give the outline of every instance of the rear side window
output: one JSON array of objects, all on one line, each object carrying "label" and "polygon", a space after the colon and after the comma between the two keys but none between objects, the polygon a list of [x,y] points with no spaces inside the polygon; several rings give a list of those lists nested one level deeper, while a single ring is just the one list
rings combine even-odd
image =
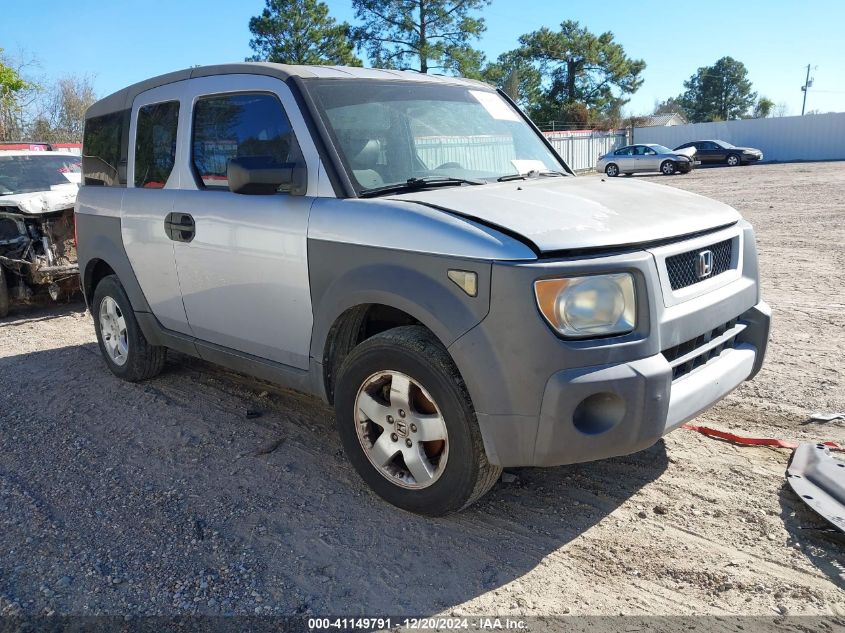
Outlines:
[{"label": "rear side window", "polygon": [[629,147],[625,147],[614,152],[614,155],[621,156],[631,155],[633,150],[633,148]]},{"label": "rear side window", "polygon": [[192,163],[197,177],[204,187],[210,189],[228,189],[228,182],[226,176],[228,160],[238,157],[264,157],[269,165],[283,165],[300,161],[300,151],[289,121],[279,100],[274,96],[267,94],[234,94],[201,98],[195,104],[192,138]]},{"label": "rear side window", "polygon": [[129,110],[124,110],[97,117],[86,119],[84,131],[82,168],[84,184],[98,186],[126,186],[126,168]]},{"label": "rear side window", "polygon": [[163,188],[175,164],[179,103],[175,101],[171,101],[141,107],[138,112],[136,131],[134,182],[136,188]]}]

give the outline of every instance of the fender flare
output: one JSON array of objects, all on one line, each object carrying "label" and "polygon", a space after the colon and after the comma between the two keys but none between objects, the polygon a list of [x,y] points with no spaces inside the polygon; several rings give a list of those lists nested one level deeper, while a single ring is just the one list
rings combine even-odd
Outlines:
[{"label": "fender flare", "polygon": [[78,244],[77,250],[84,296],[89,305],[93,290],[90,286],[92,273],[99,262],[103,262],[115,272],[125,290],[135,312],[151,312],[151,309],[143,293],[123,245],[120,217],[76,213]]},{"label": "fender flare", "polygon": [[443,267],[442,280],[412,266],[391,263],[371,264],[345,271],[328,286],[314,305],[314,322],[311,345],[311,356],[318,362],[322,363],[330,331],[338,318],[351,308],[368,304],[380,304],[403,311],[431,330],[445,348],[482,320],[489,310],[489,278],[491,266],[489,262],[464,262],[459,266],[463,270],[472,270],[480,275],[478,297],[469,297],[446,277],[447,266]]}]

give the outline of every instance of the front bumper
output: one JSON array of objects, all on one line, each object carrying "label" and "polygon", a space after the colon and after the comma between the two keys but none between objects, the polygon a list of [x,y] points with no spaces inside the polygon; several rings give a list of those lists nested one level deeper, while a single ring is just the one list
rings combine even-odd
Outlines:
[{"label": "front bumper", "polygon": [[[472,398],[489,460],[501,466],[548,466],[595,460],[639,451],[712,405],[758,372],[766,351],[771,313],[760,297],[754,235],[749,224],[744,223],[676,244],[604,257],[493,265],[490,311],[482,322],[449,347]],[[537,278],[630,271],[637,287],[637,330],[624,336],[578,341],[561,339],[541,320],[531,288]],[[718,276],[679,290],[672,290],[667,280],[666,259],[680,249],[700,250],[726,239],[734,240],[732,269]]]},{"label": "front bumper", "polygon": [[550,378],[544,393],[532,466],[547,466],[599,459],[634,452],[652,445],[664,435],[713,405],[758,371],[765,353],[770,321],[770,308],[763,301],[738,318],[745,327],[733,345],[689,373],[675,380],[670,362],[661,354],[626,363],[558,372]]}]

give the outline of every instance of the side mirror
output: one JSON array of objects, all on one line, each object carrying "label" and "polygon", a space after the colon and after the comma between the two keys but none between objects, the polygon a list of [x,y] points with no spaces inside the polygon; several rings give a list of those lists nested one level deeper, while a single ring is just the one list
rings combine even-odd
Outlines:
[{"label": "side mirror", "polygon": [[227,177],[229,189],[234,193],[252,195],[271,195],[280,190],[286,190],[292,195],[304,195],[307,187],[307,171],[304,165],[297,163],[279,163],[269,156],[250,156],[230,159],[227,166]]}]

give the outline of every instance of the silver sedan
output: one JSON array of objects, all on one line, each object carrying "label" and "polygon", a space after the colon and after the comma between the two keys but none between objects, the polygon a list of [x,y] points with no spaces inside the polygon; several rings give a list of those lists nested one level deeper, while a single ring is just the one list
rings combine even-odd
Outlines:
[{"label": "silver sedan", "polygon": [[603,172],[610,176],[616,177],[621,173],[628,175],[638,172],[659,172],[665,175],[671,175],[677,173],[688,173],[696,163],[694,159],[694,148],[675,151],[657,144],[638,144],[623,147],[599,157],[596,166],[596,171]]}]

